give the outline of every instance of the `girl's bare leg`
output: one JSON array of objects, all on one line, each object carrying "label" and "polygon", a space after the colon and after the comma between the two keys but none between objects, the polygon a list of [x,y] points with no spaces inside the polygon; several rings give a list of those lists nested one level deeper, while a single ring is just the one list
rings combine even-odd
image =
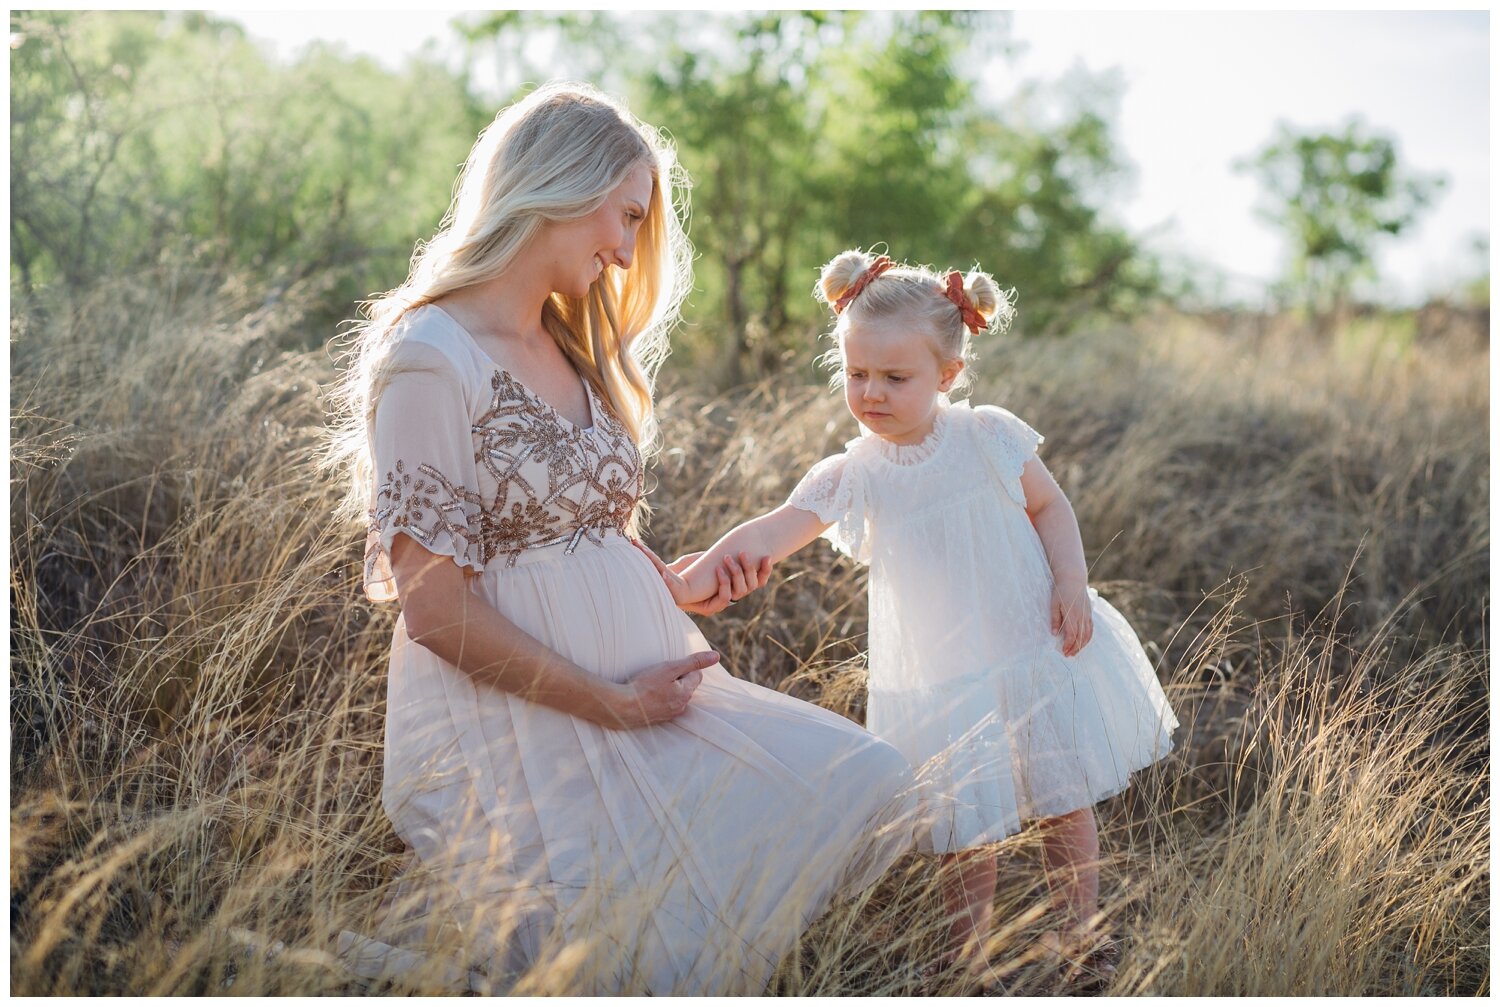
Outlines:
[{"label": "girl's bare leg", "polygon": [[1096,818],[1091,807],[1041,821],[1044,861],[1053,907],[1063,914],[1068,929],[1076,933],[1094,926],[1098,912],[1098,871],[1099,849]]},{"label": "girl's bare leg", "polygon": [[1069,963],[1068,981],[1098,989],[1113,978],[1119,957],[1119,945],[1099,930],[1098,868],[1099,850],[1096,820],[1092,808],[1085,808],[1043,822],[1043,853],[1053,908],[1063,916],[1063,930],[1045,935],[1042,944]]},{"label": "girl's bare leg", "polygon": [[971,972],[982,972],[987,963],[982,946],[990,934],[997,877],[997,865],[994,853],[986,850],[967,850],[943,856],[941,869],[944,900],[950,922],[946,959],[967,965]]}]

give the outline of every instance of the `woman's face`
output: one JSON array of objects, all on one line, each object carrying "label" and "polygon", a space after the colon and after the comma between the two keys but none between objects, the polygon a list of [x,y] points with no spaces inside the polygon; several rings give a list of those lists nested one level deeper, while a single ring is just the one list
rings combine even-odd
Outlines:
[{"label": "woman's face", "polygon": [[648,210],[654,182],[648,164],[639,162],[594,212],[578,220],[552,222],[542,226],[530,251],[547,277],[551,291],[578,298],[586,297],[590,287],[609,265],[628,270],[633,260],[636,236]]}]

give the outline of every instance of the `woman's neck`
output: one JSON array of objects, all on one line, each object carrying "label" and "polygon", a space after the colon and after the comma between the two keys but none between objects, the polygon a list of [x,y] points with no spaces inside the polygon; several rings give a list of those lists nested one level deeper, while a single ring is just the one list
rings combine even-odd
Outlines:
[{"label": "woman's neck", "polygon": [[439,298],[437,303],[455,317],[473,336],[520,341],[528,344],[539,341],[550,342],[551,338],[542,324],[542,312],[550,292],[545,285],[526,275],[524,269],[512,269],[499,276],[451,292]]}]

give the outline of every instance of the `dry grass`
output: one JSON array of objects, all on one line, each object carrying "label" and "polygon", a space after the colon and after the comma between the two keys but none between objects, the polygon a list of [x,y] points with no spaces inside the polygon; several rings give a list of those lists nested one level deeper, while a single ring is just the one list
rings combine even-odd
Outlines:
[{"label": "dry grass", "polygon": [[[1117,994],[1467,994],[1488,992],[1488,348],[1454,340],[1413,341],[1373,324],[1318,345],[1288,330],[1249,340],[1170,316],[1136,333],[1102,332],[1064,342],[989,347],[976,400],[1004,403],[1050,437],[1044,455],[1076,504],[1098,583],[1142,632],[1182,722],[1176,753],[1102,808],[1105,899],[1126,946]],[[102,289],[85,302],[13,306],[11,992],[30,994],[325,994],[366,991],[333,962],[334,935],[364,922],[400,854],[378,805],[385,649],[393,614],[366,606],[358,592],[358,532],[328,524],[339,490],[317,474],[328,356],[296,350],[319,289],[293,289],[274,299],[184,275]],[[652,541],[666,554],[704,543],[734,521],[781,499],[804,469],[853,433],[836,396],[784,380],[734,397],[711,398],[682,384],[663,398],[667,450],[654,470]],[[704,626],[737,673],[860,718],[864,574],[818,547],[784,563],[776,583]],[[771,991],[786,994],[912,993],[912,966],[928,957],[941,929],[931,863],[913,856],[861,899],[824,917],[780,969]],[[1013,992],[1047,992],[1050,977],[1024,960],[1045,899],[1034,836],[1007,841],[994,960],[1010,963]],[[529,975],[517,989],[567,990],[566,957]]]}]

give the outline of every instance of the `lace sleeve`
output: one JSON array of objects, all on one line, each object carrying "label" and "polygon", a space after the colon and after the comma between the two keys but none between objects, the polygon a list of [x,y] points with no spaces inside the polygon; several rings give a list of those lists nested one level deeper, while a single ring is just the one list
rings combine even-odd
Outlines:
[{"label": "lace sleeve", "polygon": [[444,352],[433,346],[409,340],[393,352],[392,374],[379,396],[371,432],[372,485],[365,559],[364,584],[367,597],[374,601],[396,601],[397,592],[389,556],[396,535],[406,534],[432,553],[451,557],[460,566],[482,571],[480,523],[481,498],[477,491],[471,419],[460,374]]},{"label": "lace sleeve", "polygon": [[1021,481],[1021,474],[1026,462],[1036,455],[1036,449],[1044,440],[1043,436],[1006,409],[989,405],[980,405],[972,410],[978,421],[978,432],[981,450],[996,476],[1010,497],[1024,509],[1026,501]]},{"label": "lace sleeve", "polygon": [[836,550],[859,562],[867,563],[871,560],[864,485],[859,469],[844,453],[824,459],[814,465],[793,490],[787,501],[793,507],[811,512],[831,526],[822,534]]}]

